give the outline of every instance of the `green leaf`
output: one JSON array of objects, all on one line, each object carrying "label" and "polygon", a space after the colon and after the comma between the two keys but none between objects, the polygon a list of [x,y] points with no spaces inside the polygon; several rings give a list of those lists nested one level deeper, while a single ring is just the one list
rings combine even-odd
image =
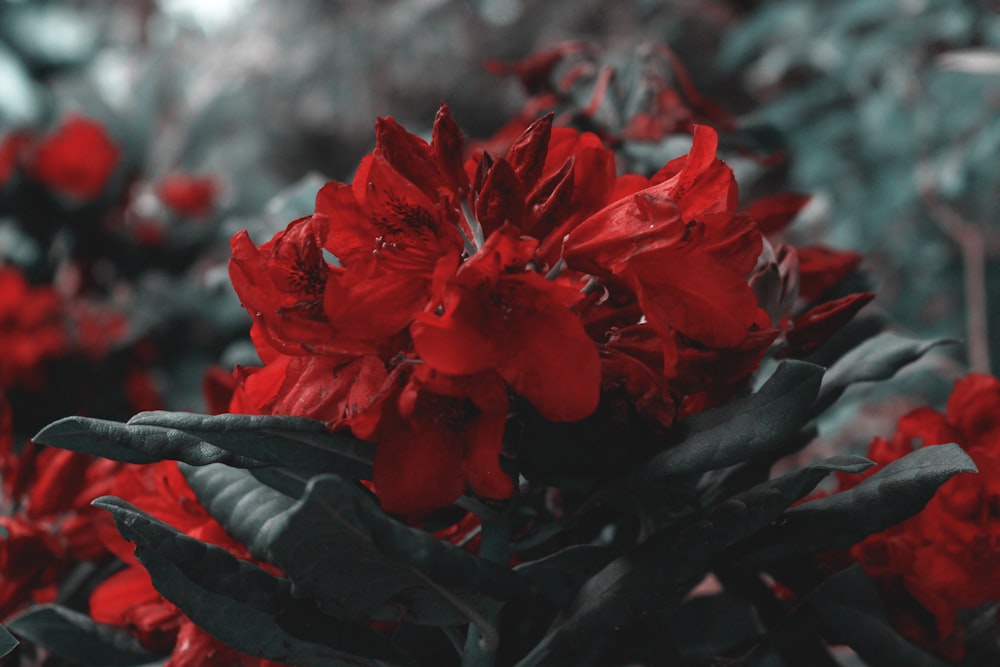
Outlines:
[{"label": "green leaf", "polygon": [[0,625],[0,659],[13,651],[18,646],[19,642],[4,626]]},{"label": "green leaf", "polygon": [[[369,495],[355,484],[333,475],[321,475],[310,481],[302,498],[288,511],[276,519],[271,550],[272,561],[286,573],[301,591],[317,598],[326,612],[345,618],[371,618],[387,620],[405,620],[422,624],[453,625],[468,622],[485,623],[482,616],[484,600],[478,595],[450,588],[448,584],[481,585],[493,592],[500,593],[493,579],[497,567],[427,535],[421,537],[384,514]],[[447,580],[448,585],[435,580],[428,571]]]},{"label": "green leaf", "polygon": [[807,597],[805,602],[819,617],[829,633],[829,639],[834,643],[849,645],[869,667],[894,667],[901,665],[916,667],[945,667],[946,663],[930,655],[907,641],[892,628],[884,614],[879,594],[860,566],[856,564],[832,576]]},{"label": "green leaf", "polygon": [[136,544],[135,556],[148,570],[157,590],[203,629],[235,649],[258,657],[305,666],[373,666],[405,661],[388,640],[370,629],[365,623],[342,620],[320,614],[313,602],[293,597],[289,580],[273,576],[256,565],[238,559],[224,549],[193,539],[118,498],[106,496],[93,501],[95,505],[111,512],[123,537]]},{"label": "green leaf", "polygon": [[37,443],[129,463],[151,463],[166,459],[175,459],[194,465],[204,465],[215,462],[241,467],[254,467],[268,465],[264,462],[234,454],[182,432],[155,426],[128,425],[113,421],[74,416],[61,419],[43,428],[33,439]]},{"label": "green leaf", "polygon": [[127,423],[81,417],[67,417],[45,427],[33,439],[39,443],[131,463],[148,463],[171,458],[196,466],[220,463],[241,468],[279,466],[316,473],[338,472],[348,476],[370,478],[372,445],[348,437],[331,434],[322,422],[299,417],[238,415],[230,414],[211,416],[177,412],[145,412],[135,416]]},{"label": "green leaf", "polygon": [[834,403],[851,384],[889,379],[905,366],[917,360],[935,346],[955,343],[945,339],[924,341],[908,338],[892,332],[883,332],[858,346],[846,354],[830,367],[824,375],[814,409],[814,413],[819,413]]},{"label": "green leaf", "polygon": [[667,610],[681,601],[686,593],[714,567],[728,548],[751,537],[776,519],[785,508],[811,491],[822,478],[833,471],[857,472],[871,465],[867,458],[837,457],[809,466],[756,486],[713,507],[695,524],[679,531],[667,529],[657,532],[645,542],[613,561],[585,583],[562,621],[517,666],[530,667],[537,665],[571,665],[593,640],[606,635],[614,629],[624,628],[646,614]]},{"label": "green leaf", "polygon": [[570,603],[587,580],[606,566],[614,556],[614,552],[609,548],[596,545],[583,544],[571,546],[540,559],[520,564],[514,570],[530,579],[543,598],[558,608],[564,607]]},{"label": "green leaf", "polygon": [[481,593],[498,600],[507,600],[515,596],[527,594],[530,588],[529,581],[507,567],[476,556],[448,542],[443,541],[424,531],[406,526],[385,514],[368,498],[363,502],[357,503],[356,508],[367,527],[374,543],[381,552],[394,560],[424,572],[435,582]]},{"label": "green leaf", "polygon": [[181,431],[230,452],[271,464],[314,473],[333,472],[346,477],[368,479],[371,475],[374,446],[350,436],[331,433],[323,422],[303,417],[226,414],[212,416],[181,412],[152,411],[140,413],[130,419],[127,425],[157,426]]},{"label": "green leaf", "polygon": [[275,538],[275,529],[281,514],[291,508],[295,501],[287,496],[261,483],[248,471],[219,464],[212,464],[202,467],[192,467],[181,463],[180,468],[199,501],[233,538],[247,546],[253,556],[259,560],[270,560],[270,546]]},{"label": "green leaf", "polygon": [[799,361],[787,360],[782,362],[758,392],[745,398],[695,416],[675,425],[675,432],[680,440],[650,459],[637,474],[638,482],[647,485],[664,483],[670,477],[722,468],[752,459],[773,456],[781,452],[786,443],[808,420],[811,406],[818,392],[823,372],[822,367]]},{"label": "green leaf", "polygon": [[974,463],[958,445],[949,444],[922,447],[891,463],[853,488],[827,497],[809,501],[785,512],[780,522],[759,536],[758,545],[749,562],[762,563],[777,557],[847,548],[868,536],[890,527],[919,512],[935,494],[938,488],[956,474],[977,471]]},{"label": "green leaf", "polygon": [[[55,656],[73,663],[106,667],[122,667],[148,664],[162,657],[143,649],[133,635],[124,628],[98,623],[85,614],[58,605],[40,605],[29,608],[8,622],[7,627],[19,636],[44,648]],[[17,644],[16,640],[4,638],[0,639],[0,651],[6,654]]]}]

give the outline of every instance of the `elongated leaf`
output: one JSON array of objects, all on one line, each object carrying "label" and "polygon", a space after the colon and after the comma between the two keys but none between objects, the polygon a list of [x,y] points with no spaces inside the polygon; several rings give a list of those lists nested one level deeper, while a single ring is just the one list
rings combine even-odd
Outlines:
[{"label": "elongated leaf", "polygon": [[38,605],[25,611],[7,623],[9,629],[21,637],[46,649],[56,656],[75,664],[98,665],[102,667],[122,667],[148,664],[162,657],[143,649],[133,635],[123,628],[98,623],[85,614],[58,605]]},{"label": "elongated leaf", "polygon": [[112,421],[75,416],[61,419],[43,428],[33,439],[37,443],[103,457],[129,463],[151,463],[166,459],[180,460],[193,465],[203,465],[218,462],[238,467],[256,467],[268,464],[230,452],[183,432],[158,426],[128,425]]},{"label": "elongated leaf", "polygon": [[18,646],[19,642],[4,626],[0,625],[0,659],[10,653]]},{"label": "elongated leaf", "polygon": [[814,409],[814,413],[819,413],[836,401],[851,384],[889,379],[905,366],[917,360],[935,346],[954,343],[954,341],[939,339],[924,341],[908,338],[890,331],[881,333],[861,344],[846,354],[830,367],[824,375]]},{"label": "elongated leaf", "polygon": [[158,426],[178,430],[233,453],[272,464],[315,473],[332,472],[348,477],[369,479],[375,446],[350,436],[331,433],[323,422],[302,417],[225,414],[212,416],[181,412],[152,411],[140,413],[130,419],[128,425]]},{"label": "elongated leaf", "polygon": [[39,443],[131,463],[147,463],[167,459],[178,460],[193,465],[220,463],[242,468],[277,466],[313,474],[336,472],[349,477],[367,478],[371,476],[372,445],[350,437],[331,434],[322,422],[299,417],[242,415],[230,414],[210,416],[178,412],[145,412],[135,416],[127,423],[81,417],[67,417],[45,427],[33,439]]},{"label": "elongated leaf", "polygon": [[406,526],[386,515],[370,501],[358,504],[359,515],[366,524],[374,544],[383,553],[399,563],[405,564],[424,572],[436,582],[482,593],[499,600],[504,600],[527,593],[530,587],[529,581],[506,567],[469,553],[424,531]]},{"label": "elongated leaf", "polygon": [[757,548],[747,562],[760,564],[776,557],[848,548],[868,536],[898,523],[920,511],[934,495],[939,487],[957,473],[976,472],[974,463],[957,444],[924,446],[888,465],[856,486],[846,491],[804,503],[784,513],[782,521],[761,534],[755,542]]},{"label": "elongated leaf", "polygon": [[543,597],[557,608],[562,608],[570,603],[588,579],[606,566],[614,556],[614,552],[609,548],[595,545],[574,545],[543,558],[518,565],[514,570],[529,578]]},{"label": "elongated leaf", "polygon": [[[270,552],[274,563],[283,569],[301,590],[317,598],[328,612],[344,618],[377,618],[387,620],[406,620],[417,623],[449,625],[482,621],[483,600],[479,596],[451,588],[433,578],[424,568],[443,576],[442,567],[456,567],[456,571],[444,577],[448,582],[474,586],[488,577],[477,580],[482,562],[472,565],[456,554],[457,548],[442,544],[430,536],[416,537],[408,529],[381,512],[372,498],[355,484],[333,475],[322,475],[311,480],[303,497],[276,521]],[[480,560],[463,552],[465,558]]]},{"label": "elongated leaf", "polygon": [[385,638],[371,630],[365,623],[341,620],[320,614],[310,602],[292,597],[290,582],[273,576],[251,563],[239,560],[221,548],[201,542],[182,533],[117,498],[106,496],[93,501],[95,505],[111,512],[122,535],[136,545],[136,557],[148,570],[157,590],[203,629],[238,650],[271,660],[307,666],[373,666],[400,662],[404,660]]},{"label": "elongated leaf", "polygon": [[672,476],[709,471],[752,459],[769,456],[778,452],[809,418],[809,410],[819,390],[823,368],[805,362],[789,360],[783,362],[758,392],[746,398],[689,419],[675,427],[682,439],[649,460],[638,473],[638,482],[646,484],[660,483]]},{"label": "elongated leaf", "polygon": [[248,547],[252,555],[259,560],[270,560],[270,546],[275,537],[275,529],[281,514],[289,510],[295,501],[287,496],[261,483],[248,471],[217,464],[200,467],[188,466],[182,463],[180,468],[199,501],[230,535]]},{"label": "elongated leaf", "polygon": [[830,634],[830,641],[850,646],[869,667],[895,667],[901,665],[916,667],[945,667],[946,663],[930,655],[904,639],[891,627],[882,610],[879,594],[860,566],[855,565],[832,576],[805,599],[806,603],[820,618]]},{"label": "elongated leaf", "polygon": [[666,610],[679,603],[694,584],[716,565],[716,560],[731,546],[747,539],[767,526],[791,504],[811,491],[822,478],[833,471],[857,472],[871,465],[869,460],[858,457],[837,457],[812,465],[759,485],[710,509],[702,521],[680,532],[663,529],[641,545],[613,561],[584,584],[563,621],[554,628],[517,667],[575,664],[580,652],[588,650],[589,643],[617,628],[626,627],[646,613]]}]

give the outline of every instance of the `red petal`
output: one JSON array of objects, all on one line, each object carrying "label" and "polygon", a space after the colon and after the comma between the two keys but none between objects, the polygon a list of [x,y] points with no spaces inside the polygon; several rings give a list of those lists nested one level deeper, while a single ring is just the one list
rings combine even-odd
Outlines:
[{"label": "red petal", "polygon": [[557,421],[574,421],[584,418],[596,409],[600,382],[600,363],[596,346],[586,333],[580,320],[570,309],[581,297],[577,291],[545,280],[536,274],[490,276],[477,273],[471,261],[450,286],[443,315],[421,313],[411,328],[415,348],[423,360],[433,368],[452,375],[465,375],[494,368],[517,393],[529,400],[545,417]]},{"label": "red petal", "polygon": [[768,236],[780,233],[792,222],[802,208],[811,200],[811,196],[792,192],[786,192],[760,198],[754,201],[743,211],[756,221],[762,233]]},{"label": "red petal", "polygon": [[807,301],[814,301],[822,296],[826,291],[840,283],[862,260],[862,255],[853,252],[836,250],[820,246],[796,247],[799,263],[799,295]]},{"label": "red petal", "polygon": [[808,354],[817,348],[851,320],[857,312],[874,298],[876,294],[869,292],[853,294],[816,306],[794,320],[791,330],[787,334],[788,341],[798,354]]},{"label": "red petal", "polygon": [[437,162],[430,146],[420,138],[408,132],[391,117],[379,118],[376,123],[376,146],[374,154],[382,157],[403,177],[418,187],[433,201],[437,199],[440,188],[446,186],[446,180]]},{"label": "red petal", "polygon": [[550,113],[532,123],[507,151],[506,158],[525,189],[529,190],[533,188],[541,175],[544,167],[553,124],[554,114]]},{"label": "red petal", "polygon": [[520,228],[524,225],[526,192],[520,180],[508,162],[501,158],[492,165],[478,193],[475,212],[477,218],[487,237],[506,223],[512,224]]},{"label": "red petal", "polygon": [[436,115],[433,130],[431,145],[440,167],[459,200],[463,200],[467,196],[470,186],[464,167],[464,141],[461,131],[451,116],[447,105],[442,103]]}]

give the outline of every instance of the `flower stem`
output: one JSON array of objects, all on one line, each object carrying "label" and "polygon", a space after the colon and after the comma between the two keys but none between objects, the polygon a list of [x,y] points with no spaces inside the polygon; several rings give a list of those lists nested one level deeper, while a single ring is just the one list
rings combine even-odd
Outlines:
[{"label": "flower stem", "polygon": [[[511,512],[504,512],[491,517],[484,517],[482,521],[482,537],[479,555],[483,559],[506,566],[509,562],[511,553],[510,537],[511,533]],[[493,667],[498,647],[494,642],[488,642],[477,625],[470,623],[466,639],[462,667]],[[502,605],[498,605],[489,614],[491,623],[496,627]]]}]

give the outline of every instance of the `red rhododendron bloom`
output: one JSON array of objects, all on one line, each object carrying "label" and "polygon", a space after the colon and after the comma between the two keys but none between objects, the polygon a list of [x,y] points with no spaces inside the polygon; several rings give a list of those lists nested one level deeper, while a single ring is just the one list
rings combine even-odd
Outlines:
[{"label": "red rhododendron bloom", "polygon": [[318,193],[314,215],[291,222],[286,230],[258,247],[244,231],[233,237],[232,283],[255,323],[252,334],[264,366],[239,370],[230,411],[307,415],[376,443],[373,486],[385,510],[414,515],[446,505],[468,489],[485,498],[502,499],[513,493],[513,482],[499,466],[509,420],[522,418],[526,407],[547,422],[580,422],[607,403],[620,404],[657,428],[668,428],[677,417],[721,402],[745,381],[780,331],[748,281],[759,267],[766,243],[752,218],[736,211],[737,187],[731,170],[716,156],[717,134],[709,127],[696,127],[690,153],[669,163],[653,176],[616,175],[614,156],[594,134],[553,127],[551,114],[534,122],[499,155],[478,151],[465,159],[463,138],[446,107],[440,108],[429,144],[387,118],[376,123],[376,150],[362,161],[353,184],[329,183]]},{"label": "red rhododendron bloom", "polygon": [[100,195],[119,161],[120,151],[100,123],[82,116],[72,114],[50,134],[40,139],[29,159],[28,172],[33,178],[54,192],[76,200],[91,200]]},{"label": "red rhododendron bloom", "polygon": [[110,491],[112,478],[123,464],[63,450],[38,447],[29,442],[19,453],[14,448],[10,408],[5,398],[0,394],[0,476],[3,482],[2,495],[3,515],[0,520],[5,535],[0,544],[0,618],[5,619],[33,603],[51,602],[61,581],[77,563],[105,561],[110,555],[95,531],[96,525],[111,523],[105,513],[90,504],[91,500]]},{"label": "red rhododendron bloom", "polygon": [[37,387],[43,382],[41,364],[46,359],[64,354],[69,346],[67,327],[59,297],[52,288],[46,286],[32,287],[18,270],[12,267],[0,266],[0,348],[3,352],[0,356],[0,387],[10,387],[18,384]]},{"label": "red rhododendron bloom", "polygon": [[[891,598],[890,610],[897,618],[900,632],[956,661],[962,656],[962,631],[956,620],[957,612],[1000,600],[1000,580],[995,576],[1000,564],[1000,387],[1000,381],[988,375],[971,374],[957,383],[943,414],[930,408],[919,408],[900,419],[898,429],[891,439],[874,439],[867,456],[882,466],[903,456],[917,446],[932,446],[954,442],[960,444],[976,464],[980,474],[956,476],[942,486],[923,511],[905,522],[870,537],[854,547],[851,552]],[[915,621],[919,616],[908,609],[907,599],[911,608],[916,602],[934,618],[932,628]],[[842,485],[855,484],[860,478],[843,478]]]},{"label": "red rhododendron bloom", "polygon": [[156,193],[158,197],[169,210],[178,215],[190,218],[203,218],[213,210],[220,187],[218,181],[210,176],[197,176],[179,173],[169,175],[160,180],[156,187]]}]

